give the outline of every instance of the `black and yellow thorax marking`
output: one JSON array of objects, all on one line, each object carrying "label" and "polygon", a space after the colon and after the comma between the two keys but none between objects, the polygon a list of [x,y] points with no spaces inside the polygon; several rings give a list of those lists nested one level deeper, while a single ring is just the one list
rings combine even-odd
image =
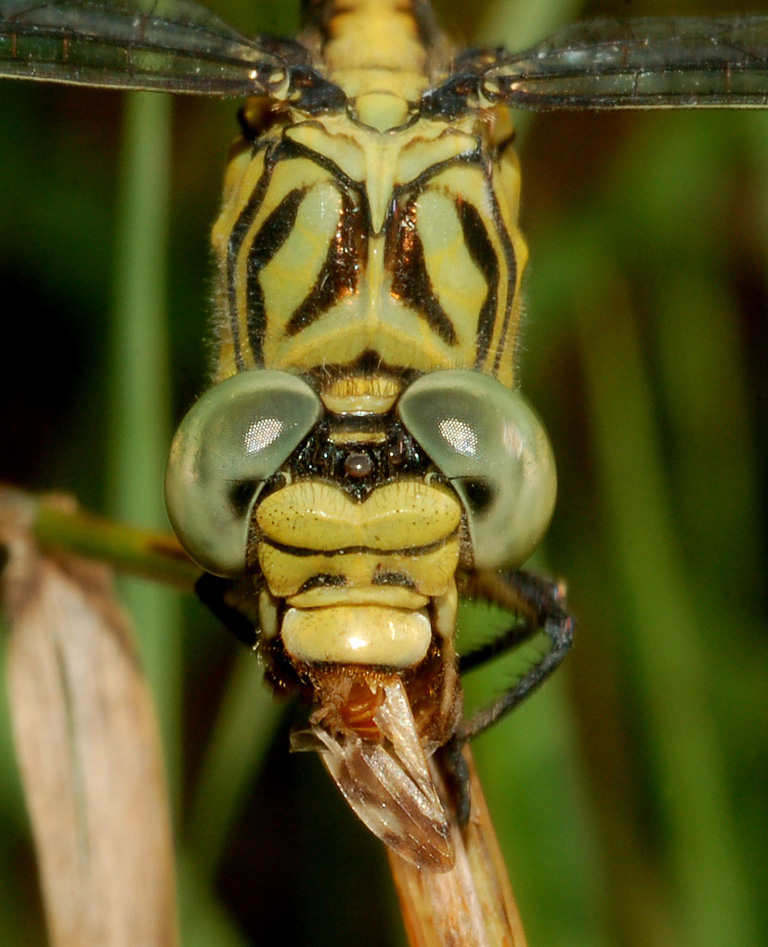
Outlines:
[{"label": "black and yellow thorax marking", "polygon": [[334,65],[347,31],[326,42],[325,52],[334,51],[328,72],[349,96],[344,111],[309,116],[294,109],[259,114],[260,127],[269,126],[257,139],[241,143],[228,167],[222,210],[212,236],[219,268],[218,305],[221,349],[219,378],[249,368],[267,367],[301,373],[373,362],[398,375],[403,370],[422,373],[441,368],[468,368],[492,374],[511,386],[519,310],[519,286],[528,251],[517,225],[519,178],[516,154],[502,143],[509,140],[506,110],[472,114],[457,122],[419,115],[419,98],[430,82],[429,56],[420,43],[413,16],[393,12],[393,4],[360,4],[356,16],[387,15],[392,40],[365,66],[366,43],[360,43],[353,67]]}]

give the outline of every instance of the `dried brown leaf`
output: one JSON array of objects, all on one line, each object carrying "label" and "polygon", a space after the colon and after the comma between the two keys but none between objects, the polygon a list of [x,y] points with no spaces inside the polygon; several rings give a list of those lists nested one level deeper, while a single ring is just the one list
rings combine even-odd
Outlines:
[{"label": "dried brown leaf", "polygon": [[56,947],[173,947],[178,944],[170,815],[154,708],[135,649],[127,619],[114,600],[111,573],[106,567],[80,558],[44,555],[31,539],[27,510],[0,497],[0,540],[8,553],[0,590],[10,624],[9,681],[15,743],[33,829],[51,943]]}]

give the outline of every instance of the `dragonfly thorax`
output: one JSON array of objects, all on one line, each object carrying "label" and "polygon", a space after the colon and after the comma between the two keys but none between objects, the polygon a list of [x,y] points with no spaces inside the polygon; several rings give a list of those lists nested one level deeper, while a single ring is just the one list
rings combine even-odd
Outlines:
[{"label": "dragonfly thorax", "polygon": [[493,123],[472,115],[455,124],[417,116],[403,127],[383,133],[360,122],[346,112],[312,117],[293,115],[235,154],[228,169],[222,210],[212,235],[219,270],[218,319],[221,340],[218,378],[246,369],[264,367],[303,373],[330,368],[352,370],[363,361],[380,363],[391,373],[423,373],[439,368],[473,368],[512,384],[519,311],[519,288],[527,251],[517,224],[519,181],[517,160],[512,148],[497,148]]}]

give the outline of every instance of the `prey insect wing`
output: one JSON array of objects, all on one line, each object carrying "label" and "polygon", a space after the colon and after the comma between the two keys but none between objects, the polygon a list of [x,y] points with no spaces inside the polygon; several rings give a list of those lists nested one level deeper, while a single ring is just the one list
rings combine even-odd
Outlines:
[{"label": "prey insect wing", "polygon": [[318,749],[324,765],[352,808],[364,824],[392,850],[425,868],[444,870],[452,865],[454,858],[447,815],[437,794],[405,690],[401,682],[395,680],[384,687],[384,699],[372,718],[382,739],[367,740],[352,732],[332,736],[323,726],[315,725],[311,731],[301,731],[292,735],[292,749]]}]

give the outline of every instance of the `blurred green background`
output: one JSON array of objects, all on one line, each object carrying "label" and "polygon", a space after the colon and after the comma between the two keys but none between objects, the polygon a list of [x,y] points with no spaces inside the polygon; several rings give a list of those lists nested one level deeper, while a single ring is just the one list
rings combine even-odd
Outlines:
[{"label": "blurred green background", "polygon": [[[544,691],[477,743],[475,752],[532,947],[719,947],[768,943],[768,651],[765,567],[768,387],[768,114],[739,112],[524,116],[520,121],[524,225],[531,251],[521,369],[523,386],[550,430],[559,463],[561,496],[539,567],[567,579],[580,634],[572,658]],[[161,516],[162,467],[172,426],[204,387],[211,348],[206,312],[212,284],[207,235],[214,216],[237,104],[184,99],[171,106],[161,96],[128,108],[119,94],[7,82],[0,84],[0,281],[7,332],[0,385],[0,480],[74,492],[85,506],[149,525]],[[287,754],[287,734],[298,712],[277,712],[258,682],[258,669],[199,606],[131,588],[147,667],[158,697],[176,811],[184,945],[402,944],[402,936],[380,846],[358,825],[314,758]],[[577,17],[768,12],[757,2],[685,0],[502,0],[459,4],[443,0],[440,15],[459,40],[522,47]],[[4,706],[0,718],[0,944],[44,944],[34,864]],[[215,10],[243,31],[293,34],[296,12],[283,0],[218,0]],[[532,656],[531,652],[471,680],[469,702],[496,694]],[[125,116],[139,127],[138,171],[128,171]],[[138,225],[121,224],[135,201]],[[156,321],[165,301],[170,325]]]}]

